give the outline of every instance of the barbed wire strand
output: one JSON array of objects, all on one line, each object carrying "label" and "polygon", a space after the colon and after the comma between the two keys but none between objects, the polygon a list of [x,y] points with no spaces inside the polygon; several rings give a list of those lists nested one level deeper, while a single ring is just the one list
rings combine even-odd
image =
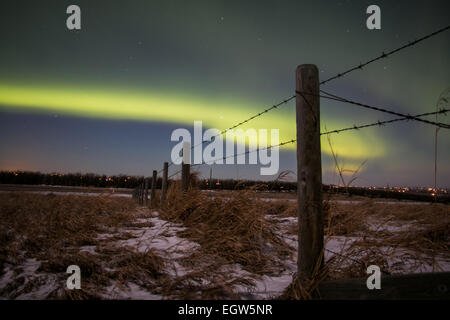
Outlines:
[{"label": "barbed wire strand", "polygon": [[[213,140],[212,139],[222,135],[246,123],[250,122],[250,121],[263,115],[264,114],[276,109],[282,105],[287,103],[292,100],[297,96],[295,95],[291,96],[278,103],[271,106],[271,107],[267,108],[260,112],[230,127],[223,130],[219,133],[211,137],[210,141],[203,141],[191,147],[191,151],[192,150],[197,146],[204,144],[205,142],[209,142]],[[181,158],[180,155],[175,161]],[[173,164],[173,162],[172,161],[169,165],[169,166]]]},{"label": "barbed wire strand", "polygon": [[[401,121],[410,120],[410,117],[400,117],[402,118],[390,119],[392,120],[378,121],[373,123],[356,126],[356,125],[350,127],[339,129],[323,132],[322,131],[321,135],[326,135],[334,133],[339,133],[345,131],[353,130],[357,130],[369,127],[377,126],[381,126],[387,124],[396,122]],[[436,112],[429,112],[416,115],[413,117],[420,117],[438,114],[444,114],[450,111],[450,109],[442,109]]]},{"label": "barbed wire strand", "polygon": [[398,112],[379,107],[377,107],[362,103],[347,99],[330,93],[323,90],[319,90],[328,96],[321,95],[322,98],[343,102],[354,105],[373,110],[390,114],[398,116],[425,123],[429,124],[443,128],[450,129],[450,125],[423,119],[407,114],[405,114]]},{"label": "barbed wire strand", "polygon": [[[450,25],[440,29],[427,35],[406,44],[398,48],[392,50],[386,53],[383,51],[381,55],[358,65],[325,80],[319,83],[322,85],[333,80],[341,77],[347,74],[356,70],[360,70],[371,63],[381,59],[389,56],[402,50],[415,45],[421,42],[445,31],[449,29]],[[212,137],[211,139],[223,134],[244,124],[273,110],[286,103],[290,101],[296,97],[296,94],[290,97],[244,120],[228,128],[223,130],[217,135]],[[198,144],[191,147],[191,150],[197,146],[208,141],[203,141]],[[169,167],[173,165],[173,160],[168,165]],[[158,173],[159,175],[163,170],[162,168]],[[401,115],[400,113],[395,115]]]},{"label": "barbed wire strand", "polygon": [[[373,123],[360,125],[356,125],[349,127],[328,131],[319,133],[321,135],[328,135],[330,134],[353,130],[357,130],[369,127],[377,126],[381,126],[387,124],[401,121],[410,120],[411,116],[404,116],[404,117],[388,120],[382,121],[378,121]],[[211,165],[215,163],[219,160],[225,160],[228,158],[244,155],[262,150],[269,150],[276,147],[279,147],[296,142],[296,139],[293,139],[280,143],[276,145],[253,149],[254,150],[248,150],[244,152],[223,157],[214,159],[211,163],[204,162],[206,163],[194,164],[190,166],[192,167],[207,165]],[[433,112],[429,112],[415,115],[411,117],[421,117],[433,115],[438,114],[445,114],[450,111],[450,109],[443,109]],[[181,172],[180,170],[168,177],[172,177]]]},{"label": "barbed wire strand", "polygon": [[344,98],[327,92],[323,90],[319,91],[327,95],[313,94],[314,93],[295,91],[299,94],[305,99],[303,94],[317,96],[323,98],[332,100],[351,104],[370,109],[386,113],[391,114],[405,118],[407,118],[402,120],[413,120],[437,126],[441,128],[450,129],[450,125],[448,124],[422,119],[417,116],[412,115],[408,114],[405,114],[379,107],[372,106]]},{"label": "barbed wire strand", "polygon": [[351,68],[347,70],[329,78],[321,82],[320,81],[320,86],[324,84],[341,77],[356,70],[362,70],[366,66],[372,63],[381,59],[386,58],[391,55],[409,47],[411,47],[423,41],[439,34],[448,30],[450,27],[449,25],[438,30],[420,38],[406,44],[402,46],[392,50],[386,53],[384,51],[378,56],[363,63],[361,63],[357,66]]}]

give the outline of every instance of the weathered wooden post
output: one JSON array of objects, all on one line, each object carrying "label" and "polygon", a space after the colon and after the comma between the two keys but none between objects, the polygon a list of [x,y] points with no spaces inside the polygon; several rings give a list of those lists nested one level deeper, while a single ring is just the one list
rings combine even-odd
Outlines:
[{"label": "weathered wooden post", "polygon": [[209,189],[212,189],[212,165],[210,168],[210,172],[209,185]]},{"label": "weathered wooden post", "polygon": [[148,206],[148,194],[149,182],[149,178],[145,178],[144,187],[144,206]]},{"label": "weathered wooden post", "polygon": [[157,175],[157,171],[155,170],[153,170],[152,181],[151,188],[151,192],[150,207],[153,208],[154,208],[156,204],[155,197],[156,193]]},{"label": "weathered wooden post", "polygon": [[163,171],[162,184],[161,189],[161,193],[160,206],[163,206],[166,199],[166,195],[168,186],[168,162],[164,162]]},{"label": "weathered wooden post", "polygon": [[324,233],[323,229],[321,151],[320,136],[320,109],[318,69],[315,65],[305,64],[297,67],[296,74],[296,109],[297,143],[298,211],[298,276],[303,286],[312,277],[314,269],[317,263],[323,263],[322,256]]},{"label": "weathered wooden post", "polygon": [[183,150],[182,175],[182,192],[187,192],[189,188],[190,170],[191,157],[190,156],[190,143],[186,142],[183,142]]},{"label": "weathered wooden post", "polygon": [[189,190],[189,186],[190,180],[189,182],[190,174],[190,164],[188,163],[182,163],[182,190],[183,192],[187,192]]}]

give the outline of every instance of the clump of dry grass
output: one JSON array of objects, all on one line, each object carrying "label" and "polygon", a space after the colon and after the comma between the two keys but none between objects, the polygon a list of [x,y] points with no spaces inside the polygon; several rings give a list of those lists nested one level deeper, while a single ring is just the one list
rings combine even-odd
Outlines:
[{"label": "clump of dry grass", "polygon": [[[438,258],[450,261],[450,209],[447,205],[433,204],[387,204],[368,201],[351,204],[334,204],[331,216],[331,222],[328,236],[351,236],[353,240],[345,251],[333,256],[330,261],[331,269],[330,275],[332,278],[357,277],[365,276],[367,267],[372,264],[379,265],[383,273],[404,273],[408,268],[412,272],[425,265],[433,266],[433,269],[439,270]],[[388,261],[398,261],[394,263]]]},{"label": "clump of dry grass", "polygon": [[[358,236],[363,235],[363,241],[370,241],[370,238],[376,238],[381,239],[380,245],[401,247],[424,251],[434,249],[440,251],[445,250],[449,250],[450,240],[450,208],[448,205],[434,204],[388,204],[378,203],[371,201],[366,201],[355,204],[334,204],[332,216],[331,231],[330,235],[349,235]],[[371,247],[375,244],[371,242]]]},{"label": "clump of dry grass", "polygon": [[251,272],[260,274],[274,271],[277,267],[277,262],[282,257],[287,257],[291,254],[289,248],[275,232],[275,227],[265,216],[269,210],[269,206],[261,205],[261,201],[256,200],[253,192],[248,190],[231,192],[225,197],[218,195],[212,197],[193,188],[189,192],[182,194],[175,183],[168,190],[167,206],[161,214],[162,218],[175,222],[182,223],[187,229],[181,232],[180,236],[185,237],[194,242],[200,244],[202,252],[208,255],[218,257],[231,264],[238,263],[245,269]]},{"label": "clump of dry grass", "polygon": [[107,228],[116,228],[132,220],[132,211],[137,205],[130,199],[106,197],[97,197],[54,195],[44,195],[11,193],[9,194],[0,194],[0,239],[2,248],[8,247],[11,242],[15,242],[15,249],[25,251],[29,253],[37,253],[44,250],[66,248],[72,246],[96,244],[95,235]]},{"label": "clump of dry grass", "polygon": [[328,263],[323,263],[324,253],[323,249],[320,255],[312,272],[311,277],[304,279],[300,279],[297,273],[293,276],[293,280],[290,285],[286,288],[280,296],[279,299],[284,300],[310,300],[319,296],[317,290],[319,285],[327,276],[329,271],[329,267]]},{"label": "clump of dry grass", "polygon": [[331,236],[352,236],[360,234],[367,231],[367,217],[373,212],[366,212],[360,208],[370,207],[371,200],[353,205],[342,205],[328,201],[326,202],[327,210],[324,209],[325,233]]},{"label": "clump of dry grass", "polygon": [[147,278],[156,279],[164,275],[163,271],[165,267],[165,261],[157,254],[155,250],[151,249],[144,252],[138,252],[132,249],[126,248],[122,248],[115,251],[120,251],[115,253],[116,257],[112,260],[112,266],[116,269],[115,273],[120,280],[124,281],[126,280],[138,283]]},{"label": "clump of dry grass", "polygon": [[[98,298],[103,289],[112,280],[135,279],[139,277],[156,278],[162,273],[163,265],[162,259],[153,252],[136,252],[128,248],[120,248],[108,252],[103,244],[112,239],[100,240],[96,237],[101,232],[114,233],[121,227],[134,226],[136,203],[131,199],[98,196],[97,197],[11,193],[0,195],[0,276],[5,272],[4,267],[7,263],[17,274],[21,272],[21,264],[25,259],[34,258],[41,262],[37,272],[56,275],[60,278],[61,286],[50,294],[48,298],[84,299]],[[74,264],[81,268],[83,283],[82,290],[66,290],[63,282],[67,279],[66,268]],[[1,292],[0,296],[14,298],[18,293],[22,294],[32,290],[34,279],[26,279],[27,283],[21,283],[20,277]],[[79,251],[80,246],[98,245],[100,249],[94,253]],[[149,222],[141,224],[149,226]],[[129,234],[126,239],[133,237]]]},{"label": "clump of dry grass", "polygon": [[[173,279],[165,284],[161,292],[165,297],[173,299],[232,299],[236,300],[242,298],[235,291],[235,286],[246,287],[250,287],[254,285],[254,281],[247,277],[237,275],[223,268],[228,262],[216,256],[205,257],[205,255],[199,255],[195,254],[185,257],[182,262],[185,265],[191,265],[195,263],[200,263],[193,268],[189,268],[189,272]],[[212,261],[205,262],[208,258]]]}]

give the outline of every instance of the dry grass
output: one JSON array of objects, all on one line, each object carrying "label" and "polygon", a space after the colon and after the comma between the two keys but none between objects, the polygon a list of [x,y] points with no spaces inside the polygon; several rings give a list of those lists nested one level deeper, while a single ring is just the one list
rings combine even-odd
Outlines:
[{"label": "dry grass", "polygon": [[226,263],[233,264],[238,263],[246,270],[253,273],[260,274],[276,272],[279,267],[280,258],[290,257],[291,251],[282,238],[277,235],[275,226],[267,219],[266,215],[274,210],[272,205],[254,199],[254,191],[236,191],[224,197],[220,196],[213,197],[194,188],[184,195],[179,192],[177,184],[173,184],[168,191],[167,205],[161,213],[161,217],[172,222],[182,223],[186,228],[179,235],[199,244],[204,254],[222,260]]},{"label": "dry grass", "polygon": [[[164,265],[163,261],[153,250],[143,253],[137,252],[132,248],[114,248],[107,243],[116,238],[101,240],[97,238],[99,233],[115,233],[120,228],[130,226],[141,227],[142,223],[134,225],[136,205],[133,200],[125,198],[52,195],[6,193],[0,195],[0,276],[4,274],[6,263],[15,273],[17,278],[11,283],[0,291],[0,297],[13,298],[33,290],[42,283],[33,278],[22,275],[22,263],[28,259],[35,259],[41,262],[38,273],[57,275],[60,286],[48,295],[48,299],[97,299],[112,279],[124,283],[129,280],[138,281],[142,279],[155,279],[161,276]],[[66,270],[68,265],[78,265],[82,273],[83,285],[81,290],[65,290]],[[96,246],[96,253],[80,251],[80,246]],[[128,239],[133,236],[129,235],[124,238]]]},{"label": "dry grass", "polygon": [[33,253],[44,250],[56,250],[69,247],[95,244],[94,235],[108,228],[117,228],[125,223],[132,221],[132,209],[136,207],[132,200],[105,197],[65,196],[9,193],[11,194],[0,194],[0,239],[2,248],[8,247],[10,242],[14,241],[14,249]]},{"label": "dry grass", "polygon": [[366,275],[366,268],[373,264],[380,266],[381,270],[386,274],[401,273],[412,273],[425,265],[432,266],[433,271],[441,271],[438,260],[450,262],[450,209],[448,205],[432,204],[385,204],[372,201],[366,201],[355,204],[332,204],[330,236],[342,236],[351,237],[353,240],[341,255],[335,255],[330,261],[330,277],[335,278],[361,277]]},{"label": "dry grass", "polygon": [[[283,200],[265,201],[260,199],[260,192],[249,190],[220,193],[198,192],[194,174],[190,192],[180,194],[178,182],[169,187],[166,205],[159,209],[161,218],[186,227],[177,235],[201,245],[172,260],[152,249],[140,253],[136,248],[111,245],[118,240],[126,240],[134,237],[129,228],[147,228],[153,225],[145,220],[136,221],[138,211],[145,217],[149,217],[149,211],[137,207],[134,200],[126,198],[46,195],[9,193],[0,194],[0,278],[6,271],[6,266],[14,271],[15,279],[0,291],[0,297],[14,298],[36,289],[44,280],[39,276],[30,278],[23,274],[23,262],[32,258],[42,262],[36,273],[57,275],[58,288],[48,295],[48,299],[99,299],[113,281],[120,291],[131,282],[153,293],[169,298],[198,299],[240,299],[235,288],[251,287],[259,275],[277,275],[285,266],[285,262],[294,257],[294,250],[284,241],[286,236],[294,237],[298,232],[297,224],[287,217],[297,217],[296,202]],[[317,268],[311,280],[303,284],[296,279],[280,298],[287,299],[310,299],[321,280],[365,276],[367,265],[376,264],[386,273],[405,273],[405,264],[410,265],[411,270],[424,263],[438,267],[437,258],[450,260],[450,206],[435,204],[386,204],[368,200],[352,203],[342,203],[327,199],[324,203],[324,226],[327,239],[340,238],[349,239],[348,245],[328,260],[323,268]],[[79,265],[82,271],[83,290],[65,290],[66,268],[72,264]],[[174,264],[182,266],[186,272],[173,277]],[[95,246],[95,252],[79,251],[82,246]],[[240,266],[245,272],[233,272],[232,266]],[[109,238],[97,238],[102,233],[110,234]],[[398,263],[387,263],[394,258]]]}]

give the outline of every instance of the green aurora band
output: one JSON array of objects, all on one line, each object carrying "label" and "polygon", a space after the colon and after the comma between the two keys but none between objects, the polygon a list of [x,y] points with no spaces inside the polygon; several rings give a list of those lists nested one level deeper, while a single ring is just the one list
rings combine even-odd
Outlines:
[{"label": "green aurora band", "polygon": [[[212,108],[210,100],[193,96],[147,91],[138,91],[115,89],[94,89],[90,87],[48,86],[22,85],[0,83],[0,107],[6,110],[32,112],[55,112],[75,116],[105,119],[161,122],[186,125],[192,127],[195,120],[202,120],[204,128],[216,128],[220,130],[229,127],[261,110],[261,106],[243,101],[233,101],[215,100]],[[332,137],[333,148],[340,157],[344,157],[350,162],[347,167],[357,167],[360,160],[381,157],[386,153],[386,146],[373,129],[365,129],[365,131],[354,134],[341,133]],[[245,130],[251,128],[280,129],[280,142],[287,141],[295,138],[295,123],[291,115],[284,112],[273,112],[268,115],[264,115],[240,127]],[[322,117],[322,128],[333,129],[348,126],[334,119],[329,119]],[[331,153],[326,137],[322,136],[322,150],[327,154]],[[293,150],[296,144],[288,144],[284,148]]]}]

